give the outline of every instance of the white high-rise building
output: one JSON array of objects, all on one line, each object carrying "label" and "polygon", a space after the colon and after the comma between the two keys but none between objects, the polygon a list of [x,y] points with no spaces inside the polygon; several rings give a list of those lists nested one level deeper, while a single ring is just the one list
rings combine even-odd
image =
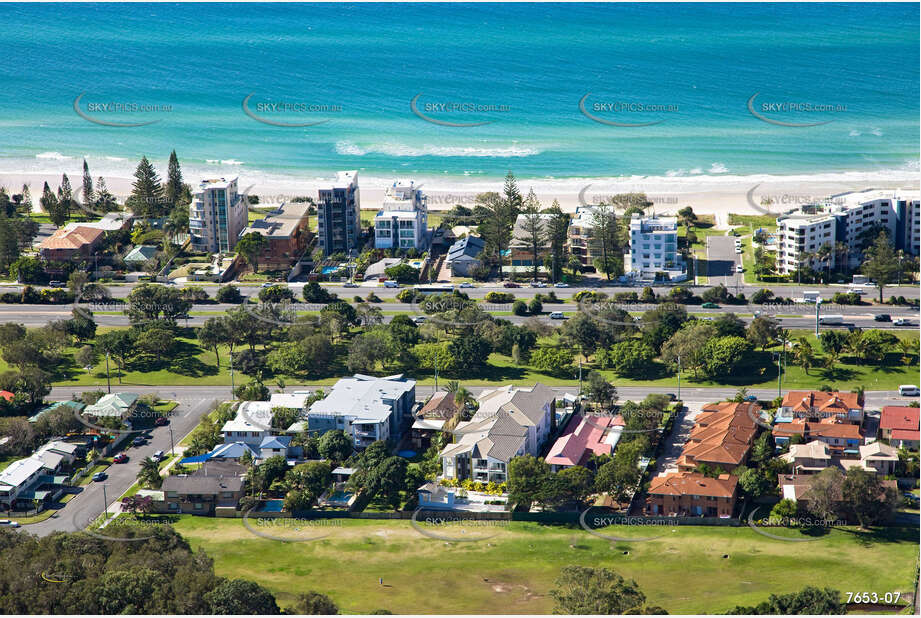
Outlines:
[{"label": "white high-rise building", "polygon": [[684,262],[677,249],[677,240],[678,232],[676,217],[644,217],[635,214],[630,220],[630,249],[625,260],[625,271],[636,278],[653,279],[660,273],[664,273],[672,281],[679,281],[688,277]]},{"label": "white high-rise building", "polygon": [[238,181],[236,177],[229,180],[222,178],[202,180],[197,190],[193,192],[193,198],[189,208],[189,224],[192,250],[213,253],[226,253],[232,251],[240,233],[246,226],[248,217],[246,200],[238,193]]},{"label": "white high-rise building", "polygon": [[337,171],[336,179],[331,188],[319,188],[317,205],[318,223],[317,241],[325,256],[341,253],[347,255],[357,254],[361,231],[360,208],[360,195],[358,183],[358,171]]},{"label": "white high-rise building", "polygon": [[894,247],[910,255],[918,255],[921,248],[921,205],[918,191],[890,190],[866,190],[833,196],[824,203],[805,206],[792,213],[777,218],[779,246],[777,260],[778,271],[785,274],[796,271],[800,263],[800,257],[806,257],[813,268],[826,265],[826,261],[813,257],[825,245],[829,245],[828,266],[834,267],[844,262],[848,268],[855,269],[863,262],[862,249],[875,229],[885,229]]},{"label": "white high-rise building", "polygon": [[423,192],[414,186],[414,182],[396,181],[387,189],[381,208],[375,216],[375,248],[419,249],[426,250],[428,241],[427,226],[427,199]]}]

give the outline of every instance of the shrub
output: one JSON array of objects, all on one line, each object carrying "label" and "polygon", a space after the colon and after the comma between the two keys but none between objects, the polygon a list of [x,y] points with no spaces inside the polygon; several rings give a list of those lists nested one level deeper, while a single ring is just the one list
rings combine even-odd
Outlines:
[{"label": "shrub", "polygon": [[512,303],[515,299],[514,294],[507,292],[490,291],[492,292],[487,293],[484,300],[489,303],[502,304]]},{"label": "shrub", "polygon": [[521,300],[515,300],[512,306],[512,313],[518,316],[523,316],[528,314],[528,308],[525,302]]},{"label": "shrub", "polygon": [[528,310],[532,315],[536,315],[541,313],[543,309],[543,305],[541,301],[537,298],[533,298],[528,305]]}]

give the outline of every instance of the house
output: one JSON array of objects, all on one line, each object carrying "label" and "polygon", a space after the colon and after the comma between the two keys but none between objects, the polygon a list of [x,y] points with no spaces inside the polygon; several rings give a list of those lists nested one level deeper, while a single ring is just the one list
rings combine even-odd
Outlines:
[{"label": "house", "polygon": [[485,247],[485,241],[478,237],[469,235],[455,242],[449,249],[444,263],[451,269],[452,276],[463,277],[471,277],[474,269],[483,264],[482,257]]},{"label": "house", "polygon": [[306,202],[283,202],[261,219],[252,222],[239,233],[240,238],[250,233],[259,233],[263,238],[265,243],[258,260],[260,267],[264,266],[268,270],[285,270],[303,254],[312,236],[309,226],[309,218],[308,211],[311,205]]},{"label": "house", "polygon": [[428,482],[417,489],[418,504],[419,509],[442,509],[453,510],[455,501],[455,489],[445,487],[433,482]]},{"label": "house", "polygon": [[42,408],[34,415],[27,420],[31,423],[36,423],[39,418],[56,410],[64,406],[69,409],[69,413],[76,414],[82,412],[86,405],[81,402],[70,400],[66,401],[58,401]]},{"label": "house", "polygon": [[884,406],[882,410],[879,424],[882,438],[888,440],[891,445],[899,448],[903,447],[915,450],[919,450],[919,408],[904,406]]},{"label": "house", "polygon": [[103,230],[85,225],[76,225],[72,227],[66,226],[57,230],[39,245],[39,251],[42,258],[47,261],[69,261],[79,257],[86,258],[92,255],[93,251],[100,245],[104,237]]},{"label": "house", "polygon": [[0,506],[12,510],[18,502],[31,501],[27,494],[29,489],[37,485],[41,478],[46,472],[46,466],[44,462],[32,457],[11,462],[0,474]]},{"label": "house", "polygon": [[510,386],[484,391],[478,398],[479,408],[471,421],[458,423],[453,432],[457,442],[446,446],[441,453],[443,477],[461,480],[468,478],[478,481],[503,483],[507,480],[507,467],[510,460],[514,457],[526,454],[539,455],[541,447],[555,428],[555,394],[548,386],[538,383],[529,389]]},{"label": "house", "polygon": [[58,440],[52,440],[41,446],[32,456],[37,458],[43,461],[48,469],[55,472],[65,467],[71,467],[77,458],[79,449],[78,445]]},{"label": "house", "polygon": [[859,446],[865,442],[859,426],[850,424],[838,423],[814,423],[794,422],[792,423],[777,423],[772,430],[773,438],[778,449],[783,448],[793,436],[799,436],[801,442],[805,443],[818,439],[828,445],[832,455],[841,456],[848,454],[857,454]]},{"label": "house", "polygon": [[170,513],[189,513],[199,515],[213,515],[218,507],[236,507],[244,494],[244,483],[245,467],[231,462],[205,462],[200,469],[189,475],[170,475],[165,478],[161,487],[166,503],[166,511]]},{"label": "house", "polygon": [[242,442],[256,450],[264,439],[275,435],[271,425],[272,419],[272,406],[270,402],[256,401],[246,401],[239,404],[234,418],[226,422],[220,430],[225,444],[237,442]]},{"label": "house", "polygon": [[704,464],[730,471],[746,461],[754,438],[757,432],[756,420],[761,408],[756,402],[722,402],[705,406],[697,418],[677,463],[678,470],[689,472],[696,470],[699,465]]},{"label": "house", "polygon": [[551,447],[545,460],[554,472],[578,465],[584,467],[592,455],[612,455],[619,441],[625,425],[623,418],[619,416],[614,417],[573,415],[567,424],[563,433]]},{"label": "house", "polygon": [[294,456],[293,451],[301,452],[300,447],[291,447],[292,436],[283,435],[281,436],[272,436],[264,438],[259,446],[259,458],[264,460],[274,456],[281,456],[287,458]]},{"label": "house", "polygon": [[780,416],[812,422],[862,424],[864,417],[863,403],[859,394],[855,393],[812,391],[789,391],[784,396],[779,410]]},{"label": "house", "polygon": [[158,250],[155,246],[141,245],[134,248],[122,258],[126,265],[135,270],[141,269],[143,265],[156,256]]},{"label": "house", "polygon": [[790,446],[789,452],[780,456],[781,459],[791,464],[794,474],[811,474],[819,472],[832,464],[832,458],[829,452],[827,443],[815,439],[807,444],[794,444]]},{"label": "house", "polygon": [[105,395],[98,400],[95,404],[89,405],[84,408],[84,414],[90,416],[97,418],[103,418],[110,417],[124,419],[128,418],[132,416],[137,407],[138,395],[133,393],[126,393],[113,393]]},{"label": "house", "polygon": [[711,478],[695,472],[677,472],[651,478],[646,505],[646,513],[653,515],[682,516],[695,516],[729,518],[733,515],[737,497],[738,478],[729,474],[722,474],[717,478]]},{"label": "house", "polygon": [[378,377],[356,374],[352,377],[340,379],[332,388],[326,397],[313,403],[308,412],[308,427],[320,434],[337,429],[342,430],[352,437],[355,448],[364,448],[377,440],[400,439],[404,426],[408,424],[415,401],[415,380],[407,379],[400,374],[384,377]]},{"label": "house", "polygon": [[[531,227],[531,215],[519,214],[516,219],[509,244],[510,263],[513,270],[517,267],[527,267],[518,270],[534,269],[534,251]],[[544,258],[550,254],[550,244],[547,232],[547,227],[555,215],[551,214],[539,214],[536,225],[538,232],[539,239],[537,251],[537,265],[539,269],[543,268]]]},{"label": "house", "polygon": [[430,446],[432,438],[436,432],[442,431],[447,421],[451,420],[460,411],[452,394],[446,391],[438,391],[431,397],[415,415],[415,420],[411,428],[411,440],[414,447],[418,449],[424,449]]},{"label": "house", "polygon": [[386,272],[387,269],[400,264],[404,261],[402,258],[384,258],[366,267],[364,278],[367,282],[373,279],[378,279],[382,277],[387,277]]},{"label": "house", "polygon": [[897,449],[877,441],[871,444],[859,446],[859,459],[842,459],[839,464],[846,470],[852,467],[858,467],[867,471],[873,472],[879,475],[894,475],[899,459]]},{"label": "house", "polygon": [[[804,500],[809,500],[809,491],[815,475],[780,474],[778,477],[778,484],[780,488],[781,498],[795,501]],[[897,482],[893,480],[880,480],[884,492],[892,490],[897,492]],[[838,496],[836,502],[840,504],[842,501],[842,497]]]}]

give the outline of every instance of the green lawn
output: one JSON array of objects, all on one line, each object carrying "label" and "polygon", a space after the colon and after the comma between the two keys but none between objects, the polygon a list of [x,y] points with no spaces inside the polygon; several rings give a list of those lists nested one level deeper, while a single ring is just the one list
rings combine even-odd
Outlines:
[{"label": "green lawn", "polygon": [[[885,535],[863,534],[852,529],[836,530],[812,543],[788,543],[762,536],[748,528],[685,526],[650,529],[622,527],[609,533],[625,537],[665,535],[661,540],[619,544],[590,535],[578,527],[546,526],[520,522],[489,528],[489,541],[453,543],[422,536],[406,520],[346,521],[334,526],[272,529],[273,534],[294,540],[327,535],[319,540],[289,543],[254,536],[240,521],[182,516],[174,526],[196,549],[203,548],[214,560],[217,575],[255,580],[273,591],[282,607],[291,604],[298,592],[313,590],[330,595],[344,613],[366,613],[382,608],[396,613],[492,614],[497,613],[551,614],[554,605],[549,593],[561,567],[571,564],[611,568],[626,578],[635,579],[651,604],[662,606],[671,614],[724,613],[739,604],[754,605],[771,595],[796,591],[808,585],[842,590],[899,591],[910,594],[918,561],[916,529],[888,529]],[[260,525],[250,518],[252,528]]]},{"label": "green lawn", "polygon": [[763,228],[773,231],[777,227],[776,216],[768,215],[741,215],[730,212],[728,219],[729,224],[735,226],[744,226],[756,229]]}]

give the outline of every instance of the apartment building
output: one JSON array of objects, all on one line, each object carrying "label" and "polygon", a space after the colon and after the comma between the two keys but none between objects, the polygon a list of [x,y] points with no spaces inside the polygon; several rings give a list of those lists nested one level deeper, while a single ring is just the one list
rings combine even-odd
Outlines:
[{"label": "apartment building", "polygon": [[[530,229],[529,215],[519,214],[516,219],[509,244],[510,262],[512,267],[523,267],[534,268],[534,250],[532,244],[532,233]],[[537,267],[543,267],[544,260],[550,253],[551,246],[547,234],[547,225],[554,215],[550,214],[539,214],[539,230],[540,240],[537,253]]]},{"label": "apartment building", "polygon": [[246,200],[238,193],[238,178],[229,179],[220,178],[203,180],[193,194],[193,198],[189,208],[189,218],[190,240],[193,251],[213,253],[227,253],[232,251],[242,230],[246,227],[248,217]]},{"label": "apartment building", "polygon": [[578,206],[567,230],[567,237],[570,253],[579,259],[584,269],[590,269],[594,267],[594,259],[602,257],[601,243],[593,236],[595,206]]},{"label": "apartment building", "polygon": [[411,182],[395,181],[386,191],[382,205],[374,219],[375,247],[379,249],[393,248],[426,250],[428,245],[427,199],[423,192]]},{"label": "apartment building", "polygon": [[799,419],[810,422],[843,423],[862,424],[864,417],[864,408],[860,395],[855,393],[832,391],[790,391],[785,394],[778,412],[778,419],[790,420]]},{"label": "apartment building", "polygon": [[745,463],[757,431],[755,420],[760,413],[761,407],[755,402],[722,402],[704,406],[699,414],[677,461],[679,471],[693,472],[700,465],[704,464],[725,470],[732,470]]},{"label": "apartment building", "polygon": [[737,498],[738,477],[728,474],[722,474],[714,479],[698,473],[686,472],[677,472],[651,478],[646,505],[646,513],[652,515],[681,516],[696,516],[728,518],[732,516]]},{"label": "apartment building", "polygon": [[319,189],[317,205],[318,219],[318,245],[326,257],[336,253],[350,254],[358,252],[361,228],[360,213],[360,196],[358,184],[358,171],[338,171],[333,187]]},{"label": "apartment building", "polygon": [[266,241],[258,263],[268,269],[283,269],[288,267],[304,253],[311,235],[309,228],[308,202],[284,202],[270,212],[262,219],[254,221],[240,232],[240,237],[257,231]]},{"label": "apartment building", "polygon": [[[814,254],[827,244],[832,250],[828,258],[832,267],[844,265],[850,268],[857,268],[862,261],[862,247],[866,241],[866,235],[878,226],[886,230],[895,248],[911,255],[918,255],[921,250],[921,202],[917,191],[871,189],[837,195],[822,203],[805,206],[795,212],[778,217],[778,248],[777,266],[780,273],[790,273],[798,268],[801,256]],[[806,263],[814,268],[827,263],[810,256]]]},{"label": "apartment building", "polygon": [[635,278],[644,279],[653,279],[658,275],[673,281],[686,279],[687,273],[682,257],[677,252],[677,238],[678,232],[677,217],[643,217],[635,214],[630,221],[630,249],[625,262],[625,271]]},{"label": "apartment building", "polygon": [[308,425],[311,431],[325,432],[338,429],[352,437],[356,448],[365,448],[377,440],[400,439],[404,426],[408,425],[415,402],[415,380],[407,379],[400,374],[386,377],[378,377],[356,374],[352,377],[340,379],[325,398],[312,404],[308,412]]}]

